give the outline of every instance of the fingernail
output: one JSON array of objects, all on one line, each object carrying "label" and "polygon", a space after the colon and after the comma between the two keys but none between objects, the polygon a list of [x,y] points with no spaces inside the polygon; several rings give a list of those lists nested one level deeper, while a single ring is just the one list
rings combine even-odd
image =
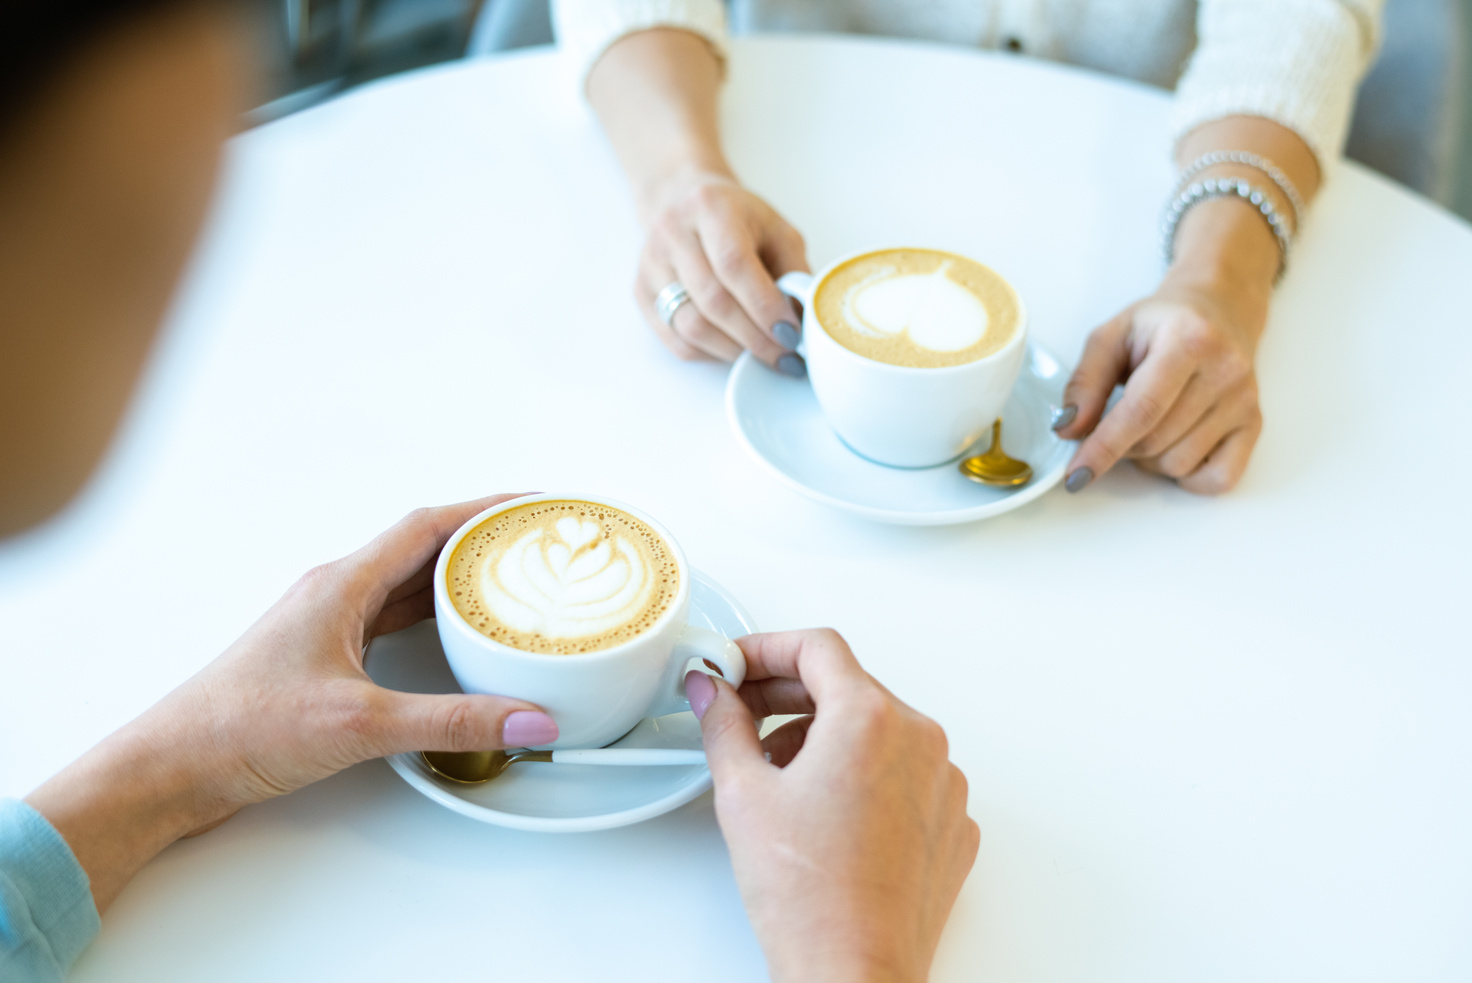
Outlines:
[{"label": "fingernail", "polygon": [[1076,469],[1067,476],[1065,486],[1069,493],[1076,493],[1089,485],[1095,477],[1094,472],[1089,467],[1081,467]]},{"label": "fingernail", "polygon": [[795,378],[804,378],[808,374],[805,362],[801,356],[790,352],[781,356],[776,363],[776,369],[783,374]]},{"label": "fingernail", "polygon": [[1051,426],[1051,428],[1055,431],[1065,428],[1073,422],[1077,415],[1078,409],[1076,405],[1071,404],[1054,411]]},{"label": "fingernail", "polygon": [[716,695],[715,685],[708,675],[697,670],[693,670],[687,674],[685,681],[686,694],[692,709],[697,719],[701,719]]},{"label": "fingernail", "polygon": [[538,711],[517,711],[508,715],[503,726],[502,739],[504,745],[508,747],[527,747],[549,743],[557,738],[559,731],[556,723],[548,714]]},{"label": "fingernail", "polygon": [[790,350],[795,349],[801,338],[800,330],[790,322],[780,321],[773,326],[772,333],[775,340],[784,347]]}]

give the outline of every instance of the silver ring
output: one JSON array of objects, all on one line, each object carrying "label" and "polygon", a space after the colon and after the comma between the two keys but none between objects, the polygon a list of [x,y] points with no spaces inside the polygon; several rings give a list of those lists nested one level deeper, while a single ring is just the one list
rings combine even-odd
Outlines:
[{"label": "silver ring", "polygon": [[666,325],[670,325],[675,314],[681,306],[691,299],[687,290],[677,281],[673,281],[661,290],[655,298],[655,305],[658,316]]}]

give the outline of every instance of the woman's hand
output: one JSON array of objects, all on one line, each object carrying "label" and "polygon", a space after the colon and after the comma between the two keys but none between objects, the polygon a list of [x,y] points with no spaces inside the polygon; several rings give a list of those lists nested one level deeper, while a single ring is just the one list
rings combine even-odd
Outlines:
[{"label": "woman's hand", "polygon": [[[1256,349],[1267,320],[1273,286],[1284,260],[1276,238],[1255,206],[1237,197],[1211,199],[1190,209],[1177,226],[1172,264],[1156,294],[1136,303],[1091,334],[1053,427],[1064,437],[1083,441],[1070,465],[1065,487],[1077,493],[1125,457],[1147,470],[1172,478],[1189,491],[1212,495],[1230,490],[1242,477],[1262,427],[1255,370]],[[1259,117],[1226,117],[1200,126],[1181,141],[1177,160],[1183,167],[1210,152],[1245,151],[1277,164],[1306,202],[1313,199],[1320,177],[1315,155],[1299,136],[1281,125]],[[1302,217],[1265,171],[1236,163],[1219,163],[1198,173],[1197,178],[1240,178],[1252,182],[1296,228]],[[1124,384],[1122,399],[1106,414],[1105,406],[1116,384]]]},{"label": "woman's hand", "polygon": [[[830,629],[748,636],[737,641],[747,658],[748,676],[739,692],[699,672],[687,676],[687,693],[699,718],[715,787],[715,808],[745,904],[775,981],[925,980],[943,927],[978,850],[979,828],[966,814],[967,785],[963,774],[949,761],[945,734],[937,724],[899,701],[861,668],[845,641]],[[775,714],[804,714],[759,742],[754,718]]]},{"label": "woman's hand", "polygon": [[[630,33],[609,47],[588,74],[587,91],[627,174],[647,237],[635,284],[636,300],[646,319],[668,348],[683,358],[709,357],[729,361],[748,349],[766,364],[792,376],[806,375],[803,359],[795,353],[801,323],[793,303],[775,287],[775,279],[788,272],[808,269],[802,237],[772,207],[740,184],[722,151],[717,116],[717,100],[723,69],[707,40],[685,30],[657,28]],[[656,312],[654,300],[665,287],[678,281],[690,295],[666,325]]]},{"label": "woman's hand", "polygon": [[363,648],[372,637],[404,628],[433,615],[433,572],[438,553],[455,529],[480,511],[513,496],[499,496],[452,506],[416,511],[356,553],[310,571],[226,652],[167,697],[32,793],[26,800],[60,830],[88,874],[101,911],[140,867],[176,838],[213,828],[243,806],[298,789],[363,760],[413,750],[473,750],[546,743],[557,735],[553,719],[525,701],[486,696],[409,694],[379,688],[363,670]]},{"label": "woman's hand", "polygon": [[[1266,322],[1273,281],[1280,261],[1276,240],[1253,207],[1227,198],[1198,205],[1181,223],[1176,261],[1154,295],[1133,305],[1092,333],[1067,388],[1055,428],[1062,437],[1083,440],[1070,465],[1065,487],[1076,493],[1126,457],[1145,469],[1172,478],[1189,491],[1213,495],[1230,490],[1242,476],[1262,427],[1255,370],[1255,352]],[[1106,404],[1116,384],[1124,384],[1122,399],[1105,414]]]},{"label": "woman's hand", "polygon": [[[702,171],[675,176],[655,195],[635,286],[636,299],[645,317],[667,347],[682,358],[709,357],[730,362],[747,349],[765,363],[791,376],[805,376],[804,360],[793,351],[799,338],[800,319],[793,302],[776,287],[775,279],[788,272],[808,269],[802,236],[767,203],[726,174]],[[680,307],[667,326],[655,311],[655,297],[671,282],[681,283],[692,300]]]},{"label": "woman's hand", "polygon": [[[1058,431],[1064,437],[1084,440],[1069,467],[1066,488],[1076,492],[1126,457],[1142,468],[1172,478],[1189,491],[1214,495],[1231,489],[1242,476],[1262,427],[1254,363],[1255,351],[1266,317],[1266,306],[1211,287],[1167,278],[1155,295],[1132,306],[1091,334],[1079,365],[1066,389]],[[1125,385],[1123,396],[1106,416],[1103,410],[1117,382]]]}]

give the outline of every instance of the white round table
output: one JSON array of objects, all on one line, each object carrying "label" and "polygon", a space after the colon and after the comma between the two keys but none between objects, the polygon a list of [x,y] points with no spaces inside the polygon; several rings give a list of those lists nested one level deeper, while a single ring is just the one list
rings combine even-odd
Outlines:
[{"label": "white round table", "polygon": [[[1248,477],[1231,496],[1204,500],[1123,467],[1076,497],[1059,492],[994,521],[941,529],[885,527],[827,510],[778,485],[741,452],[722,415],[723,366],[675,361],[640,322],[629,293],[640,235],[613,157],[556,57],[538,52],[392,79],[238,138],[212,227],[119,448],[87,499],[61,523],[0,553],[0,793],[19,796],[213,657],[308,566],[354,549],[409,508],[509,489],[589,490],[633,502],[669,524],[694,562],[741,598],[764,628],[838,625],[876,676],[947,727],[984,839],[945,937],[933,978],[946,981],[1457,980],[1472,979],[1472,650],[1466,625],[1472,465],[1462,447],[1472,360],[1472,229],[1355,165],[1341,167],[1319,200],[1259,357],[1266,428]],[[74,974],[77,981],[652,980],[760,980],[764,963],[744,916],[708,797],[644,825],[589,835],[537,835],[484,826],[421,799],[381,762],[370,762],[167,850],[118,901]],[[1044,343],[1071,360],[1091,326],[1150,289],[1159,271],[1154,227],[1169,181],[1164,93],[1016,57],[906,43],[790,37],[735,45],[724,124],[738,171],[807,234],[814,265],[866,245],[909,241],[958,250],[995,264],[1018,284]]]}]

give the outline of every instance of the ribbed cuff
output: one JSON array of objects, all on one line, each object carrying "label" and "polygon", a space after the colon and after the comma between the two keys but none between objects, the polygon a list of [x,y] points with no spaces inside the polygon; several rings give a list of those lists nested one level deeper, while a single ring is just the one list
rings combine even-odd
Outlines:
[{"label": "ribbed cuff", "polygon": [[1205,1],[1202,6],[1198,25],[1199,45],[1179,84],[1171,124],[1174,141],[1207,122],[1234,115],[1260,116],[1289,128],[1306,141],[1326,175],[1341,154],[1347,136],[1356,88],[1378,44],[1380,0],[1236,0],[1232,3]]},{"label": "ribbed cuff", "polygon": [[559,48],[579,89],[585,92],[588,74],[607,49],[623,38],[639,31],[662,27],[687,30],[705,39],[723,66],[726,60],[728,32],[725,7],[721,0],[553,0],[552,9],[554,28]]},{"label": "ribbed cuff", "polygon": [[89,879],[66,842],[53,826],[29,805],[16,800],[0,800],[0,968],[8,962],[21,968],[54,965],[57,979],[62,977],[100,929],[100,920],[90,889]]}]

